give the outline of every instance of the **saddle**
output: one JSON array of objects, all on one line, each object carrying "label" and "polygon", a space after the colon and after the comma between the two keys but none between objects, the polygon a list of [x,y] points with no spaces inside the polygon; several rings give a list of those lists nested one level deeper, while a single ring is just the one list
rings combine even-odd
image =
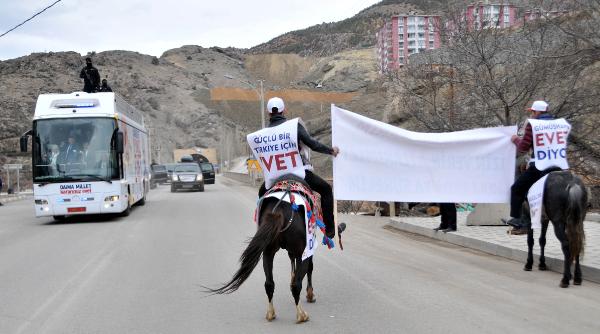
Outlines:
[{"label": "saddle", "polygon": [[[306,211],[309,212],[316,213],[316,215],[312,215],[311,220],[318,219],[322,220],[322,215],[320,195],[316,192],[313,191],[305,180],[294,175],[284,175],[276,180],[274,184],[259,200],[257,207],[257,211],[255,214],[255,222],[257,222],[263,203],[264,199],[272,197],[277,197],[290,203],[296,211],[299,205],[304,206]],[[282,192],[287,193],[288,199],[286,195],[280,196],[273,196],[273,194]],[[297,201],[295,194],[306,200],[307,201]]]}]

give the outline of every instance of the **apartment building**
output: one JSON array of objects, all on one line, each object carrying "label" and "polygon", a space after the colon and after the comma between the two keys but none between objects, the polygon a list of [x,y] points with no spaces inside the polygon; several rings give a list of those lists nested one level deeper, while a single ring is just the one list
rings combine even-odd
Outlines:
[{"label": "apartment building", "polygon": [[477,30],[489,28],[506,28],[515,25],[517,22],[517,8],[513,5],[506,2],[496,3],[490,3],[487,1],[469,5],[466,10],[465,17],[468,30]]},{"label": "apartment building", "polygon": [[440,16],[418,15],[400,15],[391,17],[384,25],[377,34],[377,49],[379,61],[380,71],[382,73],[399,68],[408,63],[410,55],[427,51],[427,50],[439,48],[441,44],[439,27],[440,23]]}]

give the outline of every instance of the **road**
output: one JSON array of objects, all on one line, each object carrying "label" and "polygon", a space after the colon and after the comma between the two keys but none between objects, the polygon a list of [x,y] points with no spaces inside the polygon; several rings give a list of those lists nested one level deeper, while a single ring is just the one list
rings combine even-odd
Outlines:
[{"label": "road", "polygon": [[239,256],[255,229],[251,219],[255,203],[255,191],[234,181],[219,179],[216,185],[208,185],[205,192],[170,193],[165,185],[151,192],[145,207],[136,207],[128,218],[94,218],[63,223],[33,218],[32,205],[29,201],[12,202],[0,208],[0,333],[545,333],[600,333],[600,285],[585,281],[581,287],[558,288],[560,276],[552,272],[524,272],[520,263],[385,228],[385,218],[344,216],[349,226],[345,236],[344,251],[318,248],[315,260],[314,283],[317,303],[304,305],[311,321],[300,325],[295,324],[295,310],[289,288],[289,259],[281,251],[276,258],[274,303],[278,318],[269,324],[265,319],[266,299],[261,264],[239,291],[230,295],[206,297],[201,285],[215,286],[228,280],[237,268]]}]

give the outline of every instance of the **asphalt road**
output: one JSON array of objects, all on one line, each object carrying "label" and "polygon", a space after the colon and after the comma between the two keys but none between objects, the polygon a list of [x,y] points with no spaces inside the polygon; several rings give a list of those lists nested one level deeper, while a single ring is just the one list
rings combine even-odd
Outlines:
[{"label": "asphalt road", "polygon": [[238,291],[230,295],[206,297],[200,285],[215,286],[228,280],[237,268],[239,256],[255,229],[251,220],[255,202],[255,191],[234,181],[219,179],[216,185],[208,185],[205,192],[170,193],[166,185],[152,191],[145,207],[136,207],[129,217],[108,219],[96,217],[64,223],[34,218],[31,201],[12,202],[0,207],[0,333],[424,333],[600,333],[600,286],[586,281],[581,287],[558,288],[559,274],[551,272],[524,272],[520,263],[385,228],[385,219],[348,216],[342,218],[348,222],[343,251],[318,248],[315,260],[314,284],[317,302],[303,305],[310,316],[310,322],[295,325],[295,309],[289,288],[289,259],[282,251],[276,258],[274,303],[278,318],[270,323],[265,320],[266,302],[262,264]]}]

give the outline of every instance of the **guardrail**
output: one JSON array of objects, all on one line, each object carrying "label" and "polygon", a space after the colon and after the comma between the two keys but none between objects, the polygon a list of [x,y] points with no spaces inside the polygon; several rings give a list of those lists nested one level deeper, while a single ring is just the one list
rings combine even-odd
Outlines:
[{"label": "guardrail", "polygon": [[227,172],[223,172],[223,176],[227,177],[234,180],[245,183],[252,186],[260,186],[260,185],[263,181],[262,177],[262,173],[256,173],[252,172],[249,174],[243,173]]}]

